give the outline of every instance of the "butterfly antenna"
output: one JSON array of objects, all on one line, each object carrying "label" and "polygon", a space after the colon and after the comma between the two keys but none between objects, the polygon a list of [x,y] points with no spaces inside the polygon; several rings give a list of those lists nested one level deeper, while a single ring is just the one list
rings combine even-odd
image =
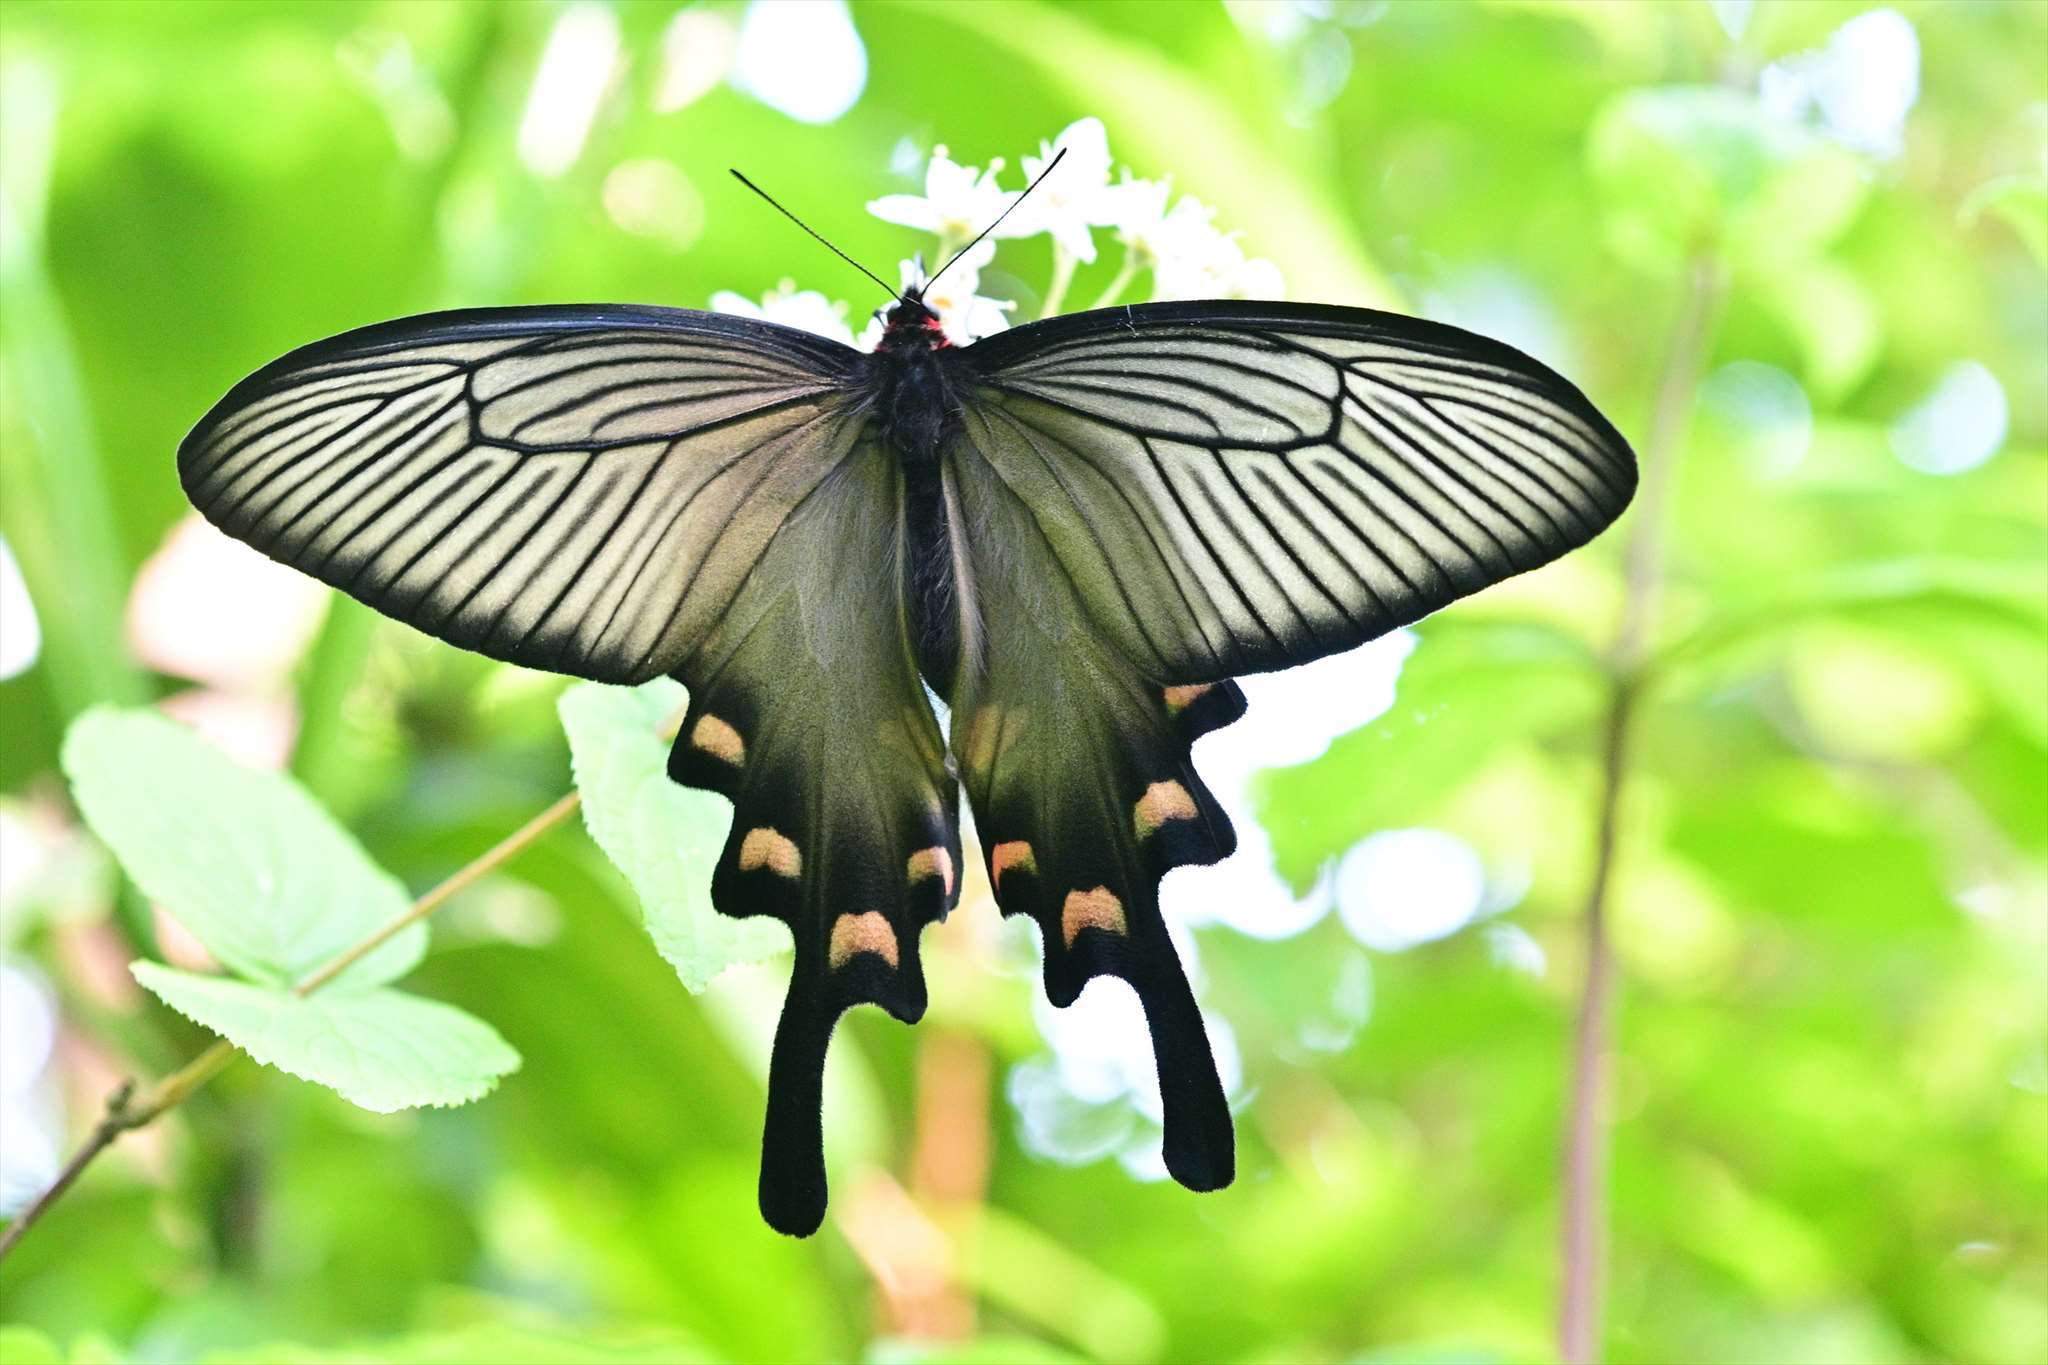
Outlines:
[{"label": "butterfly antenna", "polygon": [[970,242],[956,253],[914,292],[921,302],[923,295],[934,282],[992,232],[1056,168],[1067,152],[1067,148],[1062,147],[1044,168],[1003,212]]},{"label": "butterfly antenna", "polygon": [[782,205],[738,170],[729,168],[732,175],[805,232],[894,297],[899,296],[899,291],[807,225],[791,211]]}]

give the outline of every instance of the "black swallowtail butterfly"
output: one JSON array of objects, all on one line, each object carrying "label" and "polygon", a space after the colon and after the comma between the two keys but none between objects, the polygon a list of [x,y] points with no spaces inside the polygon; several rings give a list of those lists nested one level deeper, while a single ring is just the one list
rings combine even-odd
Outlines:
[{"label": "black swallowtail butterfly", "polygon": [[[1512,347],[1445,325],[1364,309],[1265,302],[1152,303],[1053,317],[955,348],[915,288],[897,297],[874,353],[755,319],[645,306],[518,307],[444,312],[367,327],[297,349],[234,386],[180,445],[179,475],[194,505],[226,532],[432,635],[501,660],[621,685],[672,675],[690,692],[669,775],[730,797],[736,814],[711,887],[719,911],[781,919],[795,939],[794,972],[773,1048],[759,1201],[770,1225],[800,1236],[818,1228],[826,1202],[819,1095],[828,1039],[841,1012],[864,1001],[914,1022],[926,1007],[918,938],[959,896],[958,791],[964,784],[999,907],[1040,926],[1047,996],[1065,1006],[1098,974],[1123,978],[1143,1002],[1161,1082],[1167,1170],[1198,1191],[1227,1185],[1234,1172],[1233,1128],[1198,1010],[1159,913],[1157,881],[1171,867],[1217,861],[1234,848],[1232,826],[1189,762],[1192,741],[1244,713],[1236,677],[1341,652],[1589,541],[1623,511],[1637,480],[1630,446],[1571,383]],[[927,702],[926,682],[951,708],[946,735]]]}]

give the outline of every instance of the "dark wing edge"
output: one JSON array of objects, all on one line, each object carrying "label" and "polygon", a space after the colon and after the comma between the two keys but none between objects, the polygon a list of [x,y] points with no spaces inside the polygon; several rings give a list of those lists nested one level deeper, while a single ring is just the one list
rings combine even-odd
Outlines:
[{"label": "dark wing edge", "polygon": [[785,516],[852,447],[860,422],[848,389],[859,354],[824,338],[755,320],[679,309],[590,305],[459,310],[375,324],[301,347],[248,376],[210,409],[178,448],[179,480],[197,509],[223,531],[428,633],[495,658],[609,682],[635,683],[668,672],[720,613]]},{"label": "dark wing edge", "polygon": [[1593,539],[1627,507],[1637,481],[1630,445],[1570,381],[1509,345],[1444,324],[1371,310],[1265,302],[1135,304],[1030,323],[976,343],[963,354],[983,386],[965,406],[965,423],[977,447],[1014,452],[997,470],[1026,499],[1100,626],[1142,670],[1169,683],[1194,683],[1283,667],[1353,647],[1491,584],[1540,566]]},{"label": "dark wing edge", "polygon": [[314,365],[399,351],[412,346],[496,338],[530,338],[604,330],[660,332],[726,340],[734,344],[783,356],[793,365],[814,365],[822,374],[848,374],[860,354],[817,334],[732,314],[639,304],[571,304],[567,305],[518,305],[442,310],[363,325],[298,346],[239,380],[199,419],[181,443],[181,452],[207,436],[212,426],[298,372]]}]

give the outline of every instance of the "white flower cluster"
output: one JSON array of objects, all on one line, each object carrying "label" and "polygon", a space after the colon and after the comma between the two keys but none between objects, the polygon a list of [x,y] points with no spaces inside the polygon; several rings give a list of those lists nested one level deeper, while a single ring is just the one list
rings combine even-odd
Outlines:
[{"label": "white flower cluster", "polygon": [[[1079,120],[1020,161],[1027,186],[1064,150],[1065,159],[1026,200],[1000,185],[1001,159],[981,168],[955,163],[944,145],[933,148],[922,194],[885,195],[866,206],[877,218],[935,235],[934,263],[942,264],[1015,204],[1017,210],[941,276],[924,298],[938,315],[949,340],[962,345],[1006,328],[1017,303],[980,294],[982,275],[995,256],[997,241],[1046,235],[1052,238],[1054,264],[1040,316],[1059,313],[1080,267],[1098,261],[1095,229],[1108,229],[1123,249],[1123,262],[1091,306],[1104,307],[1122,301],[1141,275],[1150,275],[1152,299],[1269,298],[1282,294],[1281,274],[1272,261],[1247,257],[1235,235],[1214,227],[1214,209],[1188,194],[1174,198],[1169,180],[1135,179],[1127,169],[1115,181],[1104,124],[1094,117]],[[871,350],[882,332],[878,318],[856,339],[845,322],[845,307],[786,283],[758,304],[729,292],[713,296],[712,308],[795,326]],[[925,278],[921,259],[901,262],[902,285],[910,289]]]}]

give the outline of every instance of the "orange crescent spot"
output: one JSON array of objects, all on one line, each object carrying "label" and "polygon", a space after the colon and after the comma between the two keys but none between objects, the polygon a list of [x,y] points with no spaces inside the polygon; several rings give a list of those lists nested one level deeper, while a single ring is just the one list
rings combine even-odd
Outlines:
[{"label": "orange crescent spot", "polygon": [[907,866],[908,880],[913,883],[936,875],[942,878],[944,891],[948,896],[952,892],[954,881],[954,866],[949,852],[944,846],[932,846],[910,854]]},{"label": "orange crescent spot", "polygon": [[774,829],[763,827],[750,830],[743,838],[738,856],[739,870],[746,871],[764,867],[783,878],[793,879],[800,878],[802,865],[801,853],[792,841]]},{"label": "orange crescent spot", "polygon": [[1163,691],[1164,699],[1170,714],[1177,714],[1189,707],[1214,688],[1214,684],[1200,684],[1168,686]]},{"label": "orange crescent spot", "polygon": [[1014,868],[1020,868],[1035,875],[1037,871],[1032,845],[1026,841],[1011,841],[997,844],[991,851],[992,884],[999,891],[1002,874]]},{"label": "orange crescent spot", "polygon": [[830,967],[837,968],[857,954],[867,953],[882,957],[892,968],[898,966],[898,940],[887,918],[878,911],[858,914],[843,914],[835,920],[831,933],[829,956]]},{"label": "orange crescent spot", "polygon": [[1071,947],[1079,933],[1085,929],[1093,928],[1120,935],[1127,934],[1127,924],[1120,900],[1104,886],[1090,890],[1070,892],[1065,901],[1062,914],[1062,932],[1067,945]]},{"label": "orange crescent spot", "polygon": [[707,713],[699,718],[691,733],[691,745],[727,763],[737,766],[745,761],[745,745],[743,739],[733,727],[722,719]]},{"label": "orange crescent spot", "polygon": [[1176,781],[1165,781],[1151,784],[1135,806],[1134,819],[1137,838],[1143,839],[1155,832],[1168,821],[1194,819],[1198,813],[1197,806],[1186,788]]}]

